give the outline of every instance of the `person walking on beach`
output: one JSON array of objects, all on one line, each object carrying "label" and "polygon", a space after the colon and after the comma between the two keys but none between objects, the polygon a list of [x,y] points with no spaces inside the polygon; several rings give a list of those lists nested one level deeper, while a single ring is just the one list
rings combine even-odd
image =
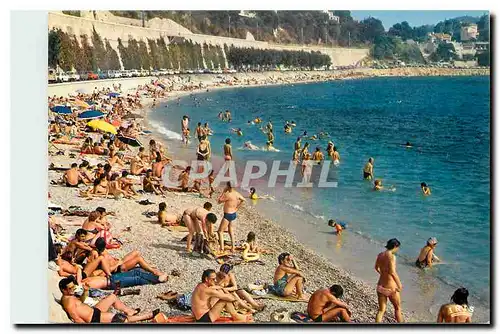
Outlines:
[{"label": "person walking on beach", "polygon": [[223,192],[218,199],[218,203],[224,203],[224,213],[223,218],[219,227],[218,232],[220,247],[221,252],[224,251],[224,233],[227,228],[230,236],[231,244],[231,252],[235,253],[234,236],[234,222],[237,217],[237,211],[241,205],[246,201],[243,196],[233,189],[230,182],[227,182],[226,187]]},{"label": "person walking on beach", "polygon": [[224,157],[225,161],[233,160],[232,151],[231,142],[230,138],[226,138],[225,143],[225,144],[223,147],[224,153]]},{"label": "person walking on beach", "polygon": [[313,293],[309,300],[307,310],[309,317],[313,319],[314,322],[327,322],[336,321],[351,322],[350,318],[351,314],[347,305],[339,300],[343,295],[343,288],[339,285],[332,285],[331,287],[317,290]]},{"label": "person walking on beach", "polygon": [[[181,125],[181,132],[183,135],[182,141],[184,142],[187,139],[183,137],[186,129],[188,129],[189,125],[189,117],[186,115],[185,114],[182,118]],[[197,125],[201,125],[201,123],[200,123]]]},{"label": "person walking on beach", "polygon": [[451,298],[452,303],[442,305],[439,311],[437,321],[439,323],[471,323],[471,319],[473,311],[473,308],[468,306],[468,297],[469,293],[466,288],[458,288],[454,293]]},{"label": "person walking on beach", "polygon": [[373,172],[373,168],[374,160],[371,156],[368,161],[365,165],[363,169],[363,178],[366,180],[372,180],[374,177]]},{"label": "person walking on beach", "polygon": [[398,323],[402,322],[401,304],[400,293],[403,288],[399,277],[396,271],[396,259],[394,255],[399,249],[401,244],[398,239],[393,238],[388,241],[386,245],[387,250],[379,254],[378,254],[375,265],[375,269],[380,275],[377,285],[377,291],[379,307],[375,322],[380,323],[386,311],[387,299],[389,299],[393,305],[395,313],[395,318]]}]

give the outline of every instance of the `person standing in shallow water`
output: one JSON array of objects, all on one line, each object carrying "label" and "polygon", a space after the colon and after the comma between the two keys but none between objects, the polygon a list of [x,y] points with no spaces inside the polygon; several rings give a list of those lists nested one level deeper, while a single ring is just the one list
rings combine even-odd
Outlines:
[{"label": "person standing in shallow water", "polygon": [[232,151],[231,142],[230,138],[226,138],[225,143],[225,144],[223,147],[224,153],[224,157],[225,161],[233,160]]},{"label": "person standing in shallow water", "polygon": [[374,177],[373,172],[373,168],[374,160],[371,156],[368,161],[365,165],[363,169],[363,178],[366,180],[372,180]]},{"label": "person standing in shallow water", "polygon": [[375,265],[375,269],[380,275],[377,285],[377,290],[379,308],[376,317],[376,322],[380,323],[386,311],[388,298],[394,307],[396,321],[400,323],[403,322],[401,307],[401,302],[400,293],[403,288],[399,277],[396,271],[396,259],[394,254],[398,251],[401,244],[396,238],[389,240],[386,245],[387,250],[379,254],[377,257]]}]

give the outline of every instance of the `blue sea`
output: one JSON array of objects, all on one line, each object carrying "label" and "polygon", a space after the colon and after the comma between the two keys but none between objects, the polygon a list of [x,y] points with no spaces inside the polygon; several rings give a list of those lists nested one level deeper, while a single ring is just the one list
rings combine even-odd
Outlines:
[{"label": "blue sea", "polygon": [[[370,284],[376,284],[377,276],[373,268],[374,259],[389,238],[398,238],[402,244],[398,257],[398,270],[404,285],[403,308],[426,315],[430,321],[435,321],[439,305],[447,302],[455,289],[462,286],[468,288],[472,297],[471,302],[476,308],[474,321],[489,321],[490,287],[490,77],[416,77],[412,78],[376,78],[278,86],[227,89],[186,96],[179,101],[171,101],[154,110],[149,116],[153,130],[162,135],[174,152],[194,158],[196,138],[186,149],[179,144],[180,120],[183,115],[189,115],[192,135],[198,122],[208,122],[214,133],[210,138],[214,156],[221,157],[224,139],[231,138],[235,159],[240,171],[246,160],[283,161],[282,170],[291,158],[295,139],[306,130],[309,136],[326,130],[331,138],[309,141],[312,152],[318,145],[324,151],[329,140],[333,141],[340,154],[341,164],[330,168],[329,180],[338,182],[337,188],[284,188],[280,178],[275,188],[268,188],[266,179],[251,183],[260,194],[271,194],[276,201],[262,200],[254,203],[263,214],[295,233],[299,240]],[[420,250],[431,235],[439,240],[436,253],[445,263],[424,272],[412,266]],[[257,117],[273,121],[276,146],[281,152],[237,150],[248,140],[260,147],[265,146],[266,138],[259,126],[247,122]],[[371,182],[362,180],[362,169],[369,157],[375,158],[374,175],[395,191],[373,192]],[[340,238],[332,233],[326,222],[332,218],[348,222],[349,227]],[[223,123],[217,117],[218,113],[227,109],[232,111],[232,123]],[[297,123],[291,135],[284,134],[283,126],[286,119]],[[420,189],[420,182],[426,182],[432,190],[432,196],[422,197]],[[242,138],[231,132],[230,128],[242,128]],[[408,141],[414,145],[411,149],[401,145]]]}]

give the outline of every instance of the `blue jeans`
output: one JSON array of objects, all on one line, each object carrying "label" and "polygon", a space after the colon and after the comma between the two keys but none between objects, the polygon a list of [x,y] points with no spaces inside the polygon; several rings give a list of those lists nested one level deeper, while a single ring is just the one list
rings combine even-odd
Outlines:
[{"label": "blue jeans", "polygon": [[109,288],[114,290],[116,286],[116,282],[120,281],[120,287],[123,288],[151,284],[156,284],[160,283],[159,277],[151,273],[146,271],[141,268],[135,268],[131,270],[126,272],[124,272],[111,275]]}]

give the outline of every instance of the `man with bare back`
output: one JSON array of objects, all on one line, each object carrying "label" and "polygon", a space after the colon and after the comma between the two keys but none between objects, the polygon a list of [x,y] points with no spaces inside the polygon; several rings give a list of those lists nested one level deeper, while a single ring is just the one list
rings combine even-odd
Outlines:
[{"label": "man with bare back", "polygon": [[234,222],[237,217],[237,210],[245,201],[244,197],[232,188],[231,183],[228,181],[225,189],[218,199],[218,203],[224,203],[224,215],[218,230],[220,249],[222,251],[224,251],[224,240],[223,235],[227,228],[228,230],[231,241],[231,251],[234,252],[235,251],[234,238],[234,231],[233,226]]},{"label": "man with bare back", "polygon": [[379,309],[376,318],[376,322],[380,323],[385,313],[388,299],[390,300],[394,307],[395,313],[395,318],[397,322],[402,322],[401,304],[400,293],[403,288],[399,277],[396,271],[396,259],[394,255],[398,250],[401,244],[396,238],[388,240],[386,247],[387,250],[379,254],[377,257],[375,265],[375,269],[380,275],[377,285],[377,290]]}]

